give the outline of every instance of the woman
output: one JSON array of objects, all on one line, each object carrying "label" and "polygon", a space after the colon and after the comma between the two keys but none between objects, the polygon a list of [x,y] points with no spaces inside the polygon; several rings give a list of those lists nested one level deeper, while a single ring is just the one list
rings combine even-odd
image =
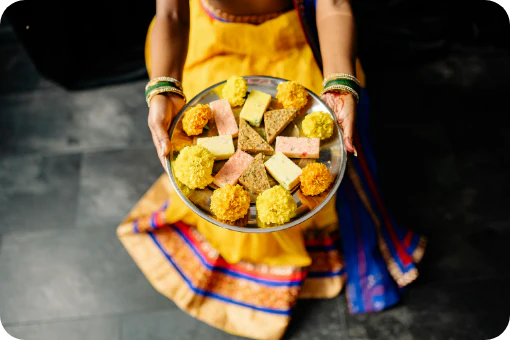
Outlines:
[{"label": "woman", "polygon": [[[374,161],[368,148],[367,131],[368,101],[364,92],[357,106],[357,92],[349,88],[345,91],[328,90],[322,97],[333,109],[344,132],[346,149],[351,153],[345,178],[337,194],[336,207],[333,201],[306,224],[280,232],[260,235],[236,233],[212,225],[192,213],[175,193],[165,173],[153,186],[130,213],[118,230],[119,238],[155,288],[171,299],[184,311],[213,326],[233,334],[260,339],[279,339],[287,327],[292,309],[298,298],[330,298],[338,295],[345,284],[350,313],[379,311],[396,303],[402,288],[417,277],[415,265],[423,255],[425,240],[418,235],[398,227],[385,210],[374,181]],[[149,30],[146,51],[147,66],[151,78],[170,77],[181,80],[185,95],[191,98],[207,87],[235,75],[267,75],[293,80],[319,94],[322,90],[323,75],[354,80],[355,73],[363,81],[361,70],[356,70],[354,51],[354,22],[348,0],[291,1],[287,0],[240,1],[222,0],[157,0],[157,14]],[[170,147],[167,132],[173,118],[184,105],[183,94],[177,81],[173,91],[148,96],[150,130],[162,165]],[[356,110],[359,117],[355,126]]]}]

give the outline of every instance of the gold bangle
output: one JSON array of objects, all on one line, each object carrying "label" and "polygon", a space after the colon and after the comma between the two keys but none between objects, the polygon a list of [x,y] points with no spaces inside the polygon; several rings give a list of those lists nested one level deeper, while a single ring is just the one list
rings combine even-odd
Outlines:
[{"label": "gold bangle", "polygon": [[340,78],[341,79],[349,79],[355,82],[361,87],[361,84],[359,80],[354,76],[349,74],[343,73],[334,73],[324,78],[323,85],[324,86],[330,81],[334,79]]},{"label": "gold bangle", "polygon": [[323,85],[332,80],[332,79],[341,78],[353,80],[355,82],[360,86],[361,86],[360,82],[359,81],[355,76],[345,73],[335,73],[326,77],[323,82]]},{"label": "gold bangle", "polygon": [[152,91],[147,95],[146,100],[148,107],[150,107],[150,102],[154,96],[158,94],[163,93],[169,92],[177,94],[183,98],[184,102],[187,102],[186,97],[182,91],[173,87],[160,87],[158,88],[157,88]]},{"label": "gold bangle", "polygon": [[177,94],[183,98],[186,103],[186,98],[183,92],[173,87],[160,87],[158,88],[157,88],[152,91],[147,95],[146,100],[148,107],[150,107],[150,102],[153,97],[158,94],[163,93],[169,92]]},{"label": "gold bangle", "polygon": [[151,86],[156,84],[158,82],[164,81],[171,82],[175,83],[182,91],[182,83],[178,80],[174,78],[170,77],[156,77],[158,78],[154,78],[149,81],[146,86],[146,90]]},{"label": "gold bangle", "polygon": [[358,103],[360,98],[358,93],[355,90],[348,86],[342,85],[335,85],[325,88],[320,94],[321,98],[325,93],[335,91],[347,91],[351,93],[355,98],[357,103]]},{"label": "gold bangle", "polygon": [[176,84],[181,91],[183,90],[182,83],[178,80],[174,78],[170,77],[156,77],[158,78],[151,79],[147,84],[145,88],[145,92],[151,86],[155,85],[157,83],[162,81],[166,81],[171,82]]}]

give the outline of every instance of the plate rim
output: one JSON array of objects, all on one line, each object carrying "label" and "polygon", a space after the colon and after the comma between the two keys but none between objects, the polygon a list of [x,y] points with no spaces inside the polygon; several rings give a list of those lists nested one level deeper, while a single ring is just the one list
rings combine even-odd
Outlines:
[{"label": "plate rim", "polygon": [[[234,231],[245,233],[268,233],[281,231],[298,225],[306,221],[312,217],[325,207],[336,193],[345,175],[347,159],[347,154],[344,142],[343,132],[332,109],[317,95],[312,91],[305,87],[308,93],[316,100],[322,103],[332,117],[338,131],[341,146],[342,158],[339,171],[332,189],[328,195],[324,199],[321,203],[308,213],[294,221],[279,226],[264,228],[249,228],[230,225],[219,221],[211,217],[195,205],[183,194],[178,185],[171,170],[170,157],[165,156],[166,166],[165,170],[175,191],[178,195],[193,212],[197,214],[202,218],[211,223],[220,227]],[[225,83],[228,80],[226,80],[216,83],[205,89],[192,98],[179,112],[174,118],[168,131],[170,139],[172,134],[176,127],[181,117],[195,99],[209,92],[213,89]],[[262,76],[252,75],[250,76],[241,76],[245,79],[268,79],[286,82],[291,80],[282,78],[269,76]]]}]

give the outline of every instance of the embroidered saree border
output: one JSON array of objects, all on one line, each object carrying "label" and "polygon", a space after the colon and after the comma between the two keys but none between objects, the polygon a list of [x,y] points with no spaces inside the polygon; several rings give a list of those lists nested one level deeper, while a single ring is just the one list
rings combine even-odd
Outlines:
[{"label": "embroidered saree border", "polygon": [[[314,285],[307,284],[306,287],[314,286],[327,291],[323,292],[304,289],[304,296],[325,297],[334,297],[328,291],[339,292],[343,285],[345,270],[342,257],[339,252],[333,245],[338,242],[338,236],[310,239],[306,241],[313,264],[306,270],[290,267],[271,267],[264,265],[255,265],[241,262],[236,264],[228,264],[219,255],[203,238],[196,229],[179,222],[171,226],[165,224],[163,211],[167,206],[166,202],[162,209],[143,219],[132,221],[132,233],[138,233],[144,229],[155,244],[170,262],[188,285],[195,293],[219,299],[224,302],[236,304],[264,312],[289,314],[292,306],[279,304],[279,309],[262,307],[261,301],[268,302],[266,298],[256,299],[250,303],[246,303],[249,299],[234,300],[230,299],[233,291],[229,289],[237,284],[237,281],[244,281],[243,288],[251,295],[245,287],[256,286],[260,296],[264,296],[262,287],[266,287],[267,293],[279,287],[287,290],[287,300],[295,301],[300,289],[290,290],[301,286],[305,277]],[[221,275],[223,287],[219,284],[213,288],[218,288],[218,292],[208,292],[198,285],[193,283],[203,277],[205,282],[210,279],[210,274]],[[185,256],[175,253],[175,249],[185,249]],[[329,286],[333,281],[334,287]]]},{"label": "embroidered saree border", "polygon": [[[196,294],[182,278],[175,268],[160,249],[156,247],[153,240],[149,234],[129,234],[119,230],[123,234],[119,238],[129,253],[156,290],[174,301],[178,307],[192,316],[214,327],[220,328],[232,334],[259,339],[280,339],[288,325],[289,316],[263,312],[242,306],[224,302],[213,298]],[[120,229],[132,226],[123,225]]]},{"label": "embroidered saree border", "polygon": [[[223,273],[217,270],[204,267],[194,252],[189,252],[180,235],[176,233],[168,233],[161,235],[154,233],[149,233],[150,237],[181,276],[191,290],[197,294],[206,297],[210,297],[227,303],[245,307],[255,310],[273,314],[285,315],[289,316],[292,308],[292,303],[298,295],[299,287],[291,286],[270,286],[259,281],[246,280],[236,275]],[[214,280],[210,279],[214,274]]]}]

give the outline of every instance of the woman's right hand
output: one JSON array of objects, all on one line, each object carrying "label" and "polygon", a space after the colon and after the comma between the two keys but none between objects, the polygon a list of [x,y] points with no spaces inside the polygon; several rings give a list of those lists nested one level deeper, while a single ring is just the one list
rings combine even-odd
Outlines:
[{"label": "woman's right hand", "polygon": [[176,94],[169,93],[167,94],[159,94],[153,97],[150,103],[150,106],[148,118],[148,123],[152,136],[153,141],[155,146],[161,163],[164,169],[166,169],[166,157],[170,150],[170,141],[168,133],[173,117],[178,113],[185,104],[184,100]]}]

